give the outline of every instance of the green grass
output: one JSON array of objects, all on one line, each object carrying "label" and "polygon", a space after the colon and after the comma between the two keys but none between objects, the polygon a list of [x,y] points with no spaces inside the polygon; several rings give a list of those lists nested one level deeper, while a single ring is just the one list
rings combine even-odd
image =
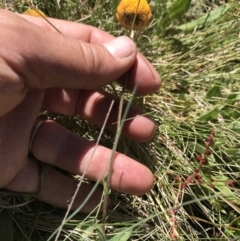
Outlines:
[{"label": "green grass", "polygon": [[[172,0],[152,1],[153,19],[149,27],[136,41],[139,49],[152,63],[161,75],[163,83],[158,93],[144,97],[137,97],[134,102],[142,107],[156,121],[158,128],[156,138],[151,143],[141,144],[124,139],[119,144],[119,150],[147,165],[154,172],[156,180],[151,193],[138,197],[112,192],[114,203],[107,214],[107,240],[233,240],[240,235],[240,188],[239,184],[240,176],[240,72],[239,12],[240,4],[238,0],[223,4],[222,1],[194,1],[187,12],[175,14],[173,19],[169,19]],[[7,209],[14,222],[14,240],[47,240],[55,229],[59,226],[64,215],[64,211],[36,201],[22,205],[26,200],[20,197],[0,196],[0,204],[19,206]],[[45,12],[48,16],[80,22],[96,26],[109,32],[116,36],[128,34],[119,26],[115,18],[116,0],[112,1],[101,0],[69,1],[60,1],[60,7],[53,1],[33,1],[34,5]],[[59,240],[101,240],[101,214],[97,217],[78,214],[65,224]],[[73,131],[93,140],[97,139],[99,129],[75,117],[66,117],[48,113],[42,113],[58,121]],[[200,165],[196,158],[196,154],[203,154],[207,148],[213,153],[208,157],[207,164]],[[100,143],[111,147],[113,135],[106,131]],[[20,12],[28,9],[20,0],[10,6]],[[214,132],[214,144],[206,148],[206,139]],[[197,167],[202,181],[194,179],[190,182],[188,178],[196,174]]]}]

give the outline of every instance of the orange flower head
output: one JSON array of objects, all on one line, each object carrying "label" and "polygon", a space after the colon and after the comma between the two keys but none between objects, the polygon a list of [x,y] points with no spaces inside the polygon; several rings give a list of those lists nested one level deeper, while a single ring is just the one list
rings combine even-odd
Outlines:
[{"label": "orange flower head", "polygon": [[46,16],[42,11],[38,10],[37,11],[33,9],[29,8],[31,9],[29,9],[22,14],[29,15],[37,17],[41,17],[41,15],[37,12],[40,12],[43,16],[47,17]]},{"label": "orange flower head", "polygon": [[130,30],[135,17],[135,21],[133,27],[134,30],[140,30],[148,26],[150,22],[152,15],[150,7],[147,1],[148,0],[121,0],[117,8],[116,17],[118,21],[123,27]]}]

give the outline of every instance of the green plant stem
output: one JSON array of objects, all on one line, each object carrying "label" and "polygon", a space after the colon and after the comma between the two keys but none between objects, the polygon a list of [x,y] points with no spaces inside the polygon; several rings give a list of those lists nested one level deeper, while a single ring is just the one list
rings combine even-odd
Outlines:
[{"label": "green plant stem", "polygon": [[124,85],[123,85],[121,94],[120,98],[118,114],[117,123],[117,131],[115,136],[114,143],[111,154],[109,167],[109,171],[108,175],[104,178],[104,184],[103,199],[104,197],[103,204],[103,217],[102,219],[103,223],[102,230],[104,234],[105,232],[105,223],[107,211],[107,207],[108,201],[109,192],[111,181],[111,179],[113,172],[114,158],[116,151],[119,139],[120,138],[123,126],[122,112],[123,108],[124,97],[127,81],[128,77],[128,73],[127,71],[125,78]]}]

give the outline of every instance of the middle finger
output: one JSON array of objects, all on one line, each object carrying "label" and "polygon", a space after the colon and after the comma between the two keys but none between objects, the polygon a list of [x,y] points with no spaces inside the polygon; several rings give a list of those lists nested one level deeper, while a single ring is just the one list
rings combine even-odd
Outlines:
[{"label": "middle finger", "polygon": [[[69,89],[61,89],[54,88],[46,90],[44,99],[43,104],[43,108],[53,112],[68,115],[78,115],[82,118],[90,122],[99,126],[102,126],[109,110],[110,105],[113,99],[115,103],[111,111],[107,124],[107,128],[113,131],[116,131],[119,105],[119,99],[115,96],[109,94],[102,91],[82,90],[78,91]],[[155,123],[140,110],[135,107],[131,106],[125,122],[122,134],[126,137],[139,142],[145,142],[150,140],[154,137],[156,129]]]}]

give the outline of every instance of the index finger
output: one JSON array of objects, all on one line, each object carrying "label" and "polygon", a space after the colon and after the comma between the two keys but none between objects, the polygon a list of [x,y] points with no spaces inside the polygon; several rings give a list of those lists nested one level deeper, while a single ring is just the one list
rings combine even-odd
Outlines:
[{"label": "index finger", "polygon": [[[138,52],[136,60],[132,67],[129,71],[129,80],[127,84],[127,88],[132,90],[136,84],[138,86],[137,93],[140,94],[150,94],[156,92],[159,88],[161,84],[161,80],[159,75],[157,72],[149,62],[142,54]],[[106,32],[92,26],[87,25],[79,23],[72,22],[50,18],[47,19],[64,35],[71,38],[94,44],[102,44],[111,40],[115,37]],[[46,30],[51,31],[56,31],[47,21],[42,18],[38,18],[26,15],[20,15],[20,16],[33,23],[41,27]],[[120,79],[120,83],[124,80]]]}]

